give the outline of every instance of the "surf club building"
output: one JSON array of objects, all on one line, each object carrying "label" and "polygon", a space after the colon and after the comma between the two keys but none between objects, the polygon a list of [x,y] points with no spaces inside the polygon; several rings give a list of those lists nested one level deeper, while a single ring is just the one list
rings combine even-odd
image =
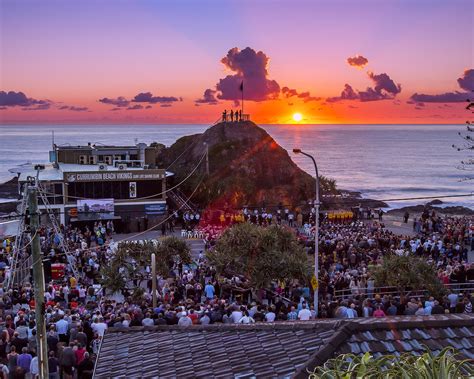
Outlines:
[{"label": "surf club building", "polygon": [[130,146],[108,146],[89,143],[85,146],[58,146],[53,143],[53,149],[50,153],[50,163],[35,170],[33,166],[10,170],[18,175],[20,188],[31,177],[38,176],[41,186],[41,191],[46,199],[39,197],[39,208],[44,210],[48,207],[56,213],[61,224],[77,223],[82,224],[113,220],[116,230],[123,232],[133,232],[147,229],[162,220],[167,214],[166,180],[172,173],[155,167],[156,148],[143,143]]}]

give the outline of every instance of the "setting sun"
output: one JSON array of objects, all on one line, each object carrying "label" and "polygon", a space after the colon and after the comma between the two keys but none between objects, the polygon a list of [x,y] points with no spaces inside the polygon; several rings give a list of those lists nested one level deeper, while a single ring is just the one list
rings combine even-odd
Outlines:
[{"label": "setting sun", "polygon": [[301,113],[294,113],[293,116],[292,115],[294,121],[299,122],[301,121],[303,117]]}]

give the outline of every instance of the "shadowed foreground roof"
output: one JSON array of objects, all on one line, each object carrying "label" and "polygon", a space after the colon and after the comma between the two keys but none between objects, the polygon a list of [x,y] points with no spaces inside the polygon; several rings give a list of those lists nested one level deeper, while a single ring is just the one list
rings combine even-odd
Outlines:
[{"label": "shadowed foreground roof", "polygon": [[455,346],[466,357],[474,359],[474,317],[466,315],[442,315],[421,317],[391,317],[376,319],[334,320],[310,322],[286,322],[270,324],[263,323],[248,325],[227,325],[221,324],[183,328],[175,326],[150,327],[110,328],[106,333],[98,357],[94,378],[134,378],[138,377],[189,378],[221,377],[225,378],[240,377],[307,377],[307,371],[341,353],[352,352],[358,354],[368,351],[375,355],[398,353],[407,351],[417,353],[423,351],[423,344],[438,352],[445,346]]}]

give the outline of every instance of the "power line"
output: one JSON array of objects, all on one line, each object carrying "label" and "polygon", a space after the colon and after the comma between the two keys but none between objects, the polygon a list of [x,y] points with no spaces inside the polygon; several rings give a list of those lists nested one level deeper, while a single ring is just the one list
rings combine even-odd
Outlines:
[{"label": "power line", "polygon": [[[331,204],[341,205],[356,204],[366,201],[395,202],[400,201],[423,200],[447,198],[473,197],[474,193],[470,194],[444,195],[433,196],[400,198],[378,199],[345,199],[343,198],[331,201],[322,200],[322,203],[327,205]],[[115,213],[112,211],[91,211],[87,212],[77,212],[77,214],[108,214]],[[303,205],[303,202],[297,205],[289,204],[266,204],[266,208],[282,206],[290,207]],[[24,213],[23,214],[4,217],[1,219],[17,219],[28,214]],[[136,213],[136,210],[120,210],[119,213]],[[246,208],[261,208],[261,205],[247,205]],[[69,214],[69,211],[59,211],[54,214]],[[242,209],[243,207],[236,208],[232,207],[226,207],[229,209]],[[114,205],[120,206],[120,202]],[[86,200],[94,200],[89,198]],[[309,205],[305,202],[304,205]],[[84,222],[89,220],[83,220]],[[182,208],[181,206],[178,210]]]},{"label": "power line", "polygon": [[[143,231],[130,236],[125,237],[117,241],[113,241],[113,243],[118,243],[127,240],[133,239],[137,237],[153,230],[160,226],[172,218],[173,213],[166,218],[162,220],[158,223],[147,229]],[[201,178],[197,185],[189,197],[185,201],[178,210],[182,209],[190,200],[194,195],[203,181],[204,177]],[[88,251],[92,251],[98,248],[110,246],[110,243],[104,243],[103,245],[85,249],[76,249],[83,253]],[[68,255],[64,252],[55,253],[55,256]]]},{"label": "power line", "polygon": [[[159,193],[154,194],[143,197],[130,199],[131,200],[135,201],[144,200],[159,196],[167,193],[178,187],[191,177],[198,168],[201,163],[206,155],[206,152],[204,152],[197,164],[191,172],[179,183]],[[80,200],[90,200],[90,198],[77,196],[68,195],[67,198],[70,198]],[[43,192],[50,197],[62,197],[65,195],[56,194],[49,192]]]}]

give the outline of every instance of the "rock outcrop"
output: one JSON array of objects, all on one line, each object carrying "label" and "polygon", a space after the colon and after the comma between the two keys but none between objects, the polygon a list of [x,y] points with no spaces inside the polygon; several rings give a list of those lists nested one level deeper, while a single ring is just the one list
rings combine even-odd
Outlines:
[{"label": "rock outcrop", "polygon": [[[170,148],[162,149],[157,158],[157,164],[175,173],[173,180],[175,184],[183,181],[201,160],[201,164],[194,174],[183,184],[182,189],[189,196],[201,181],[201,183],[193,197],[193,201],[201,207],[212,205],[216,207],[240,207],[244,205],[255,206],[275,206],[279,204],[295,206],[304,205],[315,196],[315,179],[297,166],[291,159],[287,151],[277,144],[267,132],[251,121],[234,123],[219,123],[209,128],[203,133],[179,138]],[[323,177],[321,181],[321,194],[339,195],[334,182]],[[209,175],[206,175],[206,159],[203,155],[207,146],[209,150]]]}]

